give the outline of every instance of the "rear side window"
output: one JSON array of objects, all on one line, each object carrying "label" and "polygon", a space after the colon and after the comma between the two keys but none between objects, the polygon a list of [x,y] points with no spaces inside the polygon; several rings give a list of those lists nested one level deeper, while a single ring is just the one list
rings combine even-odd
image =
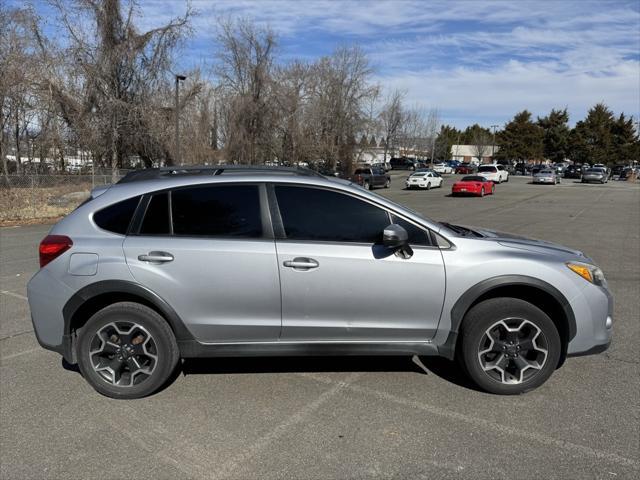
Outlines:
[{"label": "rear side window", "polygon": [[114,204],[98,211],[94,213],[93,218],[94,222],[102,229],[115,233],[122,234],[126,234],[141,197],[137,196]]},{"label": "rear side window", "polygon": [[290,186],[276,186],[275,191],[287,239],[343,242],[372,243],[381,242],[384,228],[389,224],[388,214],[382,209],[348,195],[322,189]]},{"label": "rear side window", "polygon": [[222,236],[252,238],[260,237],[262,233],[259,193],[257,185],[220,185],[214,186],[205,186],[172,190],[171,199],[173,226],[174,235],[201,236]]},{"label": "rear side window", "polygon": [[163,235],[170,234],[169,209],[168,193],[164,192],[152,196],[146,210],[144,218],[140,230],[140,234],[145,235]]}]

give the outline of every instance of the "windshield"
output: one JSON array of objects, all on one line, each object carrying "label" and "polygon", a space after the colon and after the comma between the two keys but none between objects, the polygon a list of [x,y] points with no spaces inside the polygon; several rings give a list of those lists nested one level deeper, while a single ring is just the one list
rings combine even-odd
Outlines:
[{"label": "windshield", "polygon": [[538,173],[542,175],[543,174],[551,174],[555,173],[551,170],[542,170]]},{"label": "windshield", "polygon": [[588,169],[586,173],[589,173],[602,174],[602,170],[597,168],[590,168],[592,169]]},{"label": "windshield", "polygon": [[423,173],[415,173],[410,176],[412,177],[423,177],[427,174]]},{"label": "windshield", "polygon": [[482,166],[477,170],[480,172],[492,172],[492,173],[496,172],[496,167],[486,166]]}]

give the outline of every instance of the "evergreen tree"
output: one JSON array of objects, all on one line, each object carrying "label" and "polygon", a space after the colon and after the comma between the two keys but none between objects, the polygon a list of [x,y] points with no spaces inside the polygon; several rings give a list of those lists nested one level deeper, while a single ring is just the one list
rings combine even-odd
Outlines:
[{"label": "evergreen tree", "polygon": [[497,144],[500,146],[499,157],[505,159],[522,161],[531,160],[540,160],[543,156],[543,148],[544,130],[539,126],[532,122],[531,117],[531,112],[524,110],[515,115],[513,119],[505,125],[504,130],[498,134]]},{"label": "evergreen tree", "polygon": [[537,125],[543,129],[543,153],[544,157],[554,162],[560,162],[567,158],[569,154],[569,144],[570,130],[567,124],[570,119],[566,108],[563,110],[558,110],[552,109],[549,115],[543,118],[538,117]]},{"label": "evergreen tree", "polygon": [[452,146],[458,142],[461,137],[461,132],[454,127],[447,125],[442,125],[436,139],[435,152],[436,159],[441,160],[448,160],[452,158]]},{"label": "evergreen tree", "polygon": [[639,159],[640,151],[640,143],[636,136],[633,121],[633,117],[626,117],[623,112],[614,123],[612,127],[612,144],[611,159],[612,163],[625,164],[629,164]]},{"label": "evergreen tree", "polygon": [[616,121],[612,112],[604,103],[599,103],[589,110],[587,117],[583,120],[578,122],[571,136],[571,144],[570,148],[572,159],[582,162],[587,162],[592,164],[603,163],[601,164],[615,163],[613,144],[613,132]]}]

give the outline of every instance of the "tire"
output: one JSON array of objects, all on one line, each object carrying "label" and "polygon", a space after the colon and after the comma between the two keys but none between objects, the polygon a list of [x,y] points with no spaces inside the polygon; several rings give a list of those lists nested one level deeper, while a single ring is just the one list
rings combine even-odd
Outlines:
[{"label": "tire", "polygon": [[[78,365],[85,380],[98,392],[109,397],[119,399],[129,399],[145,397],[155,392],[163,386],[173,374],[180,358],[179,351],[175,337],[167,322],[155,311],[141,304],[130,302],[119,302],[106,307],[94,314],[81,330],[78,342]],[[110,366],[110,364],[121,366],[119,379]]]},{"label": "tire", "polygon": [[480,193],[480,197],[484,197],[485,193],[485,191],[484,187],[482,187]]},{"label": "tire", "polygon": [[363,188],[366,190],[370,190],[372,189],[370,183],[368,181],[364,181],[363,184]]},{"label": "tire", "polygon": [[[465,316],[461,332],[458,355],[468,375],[479,387],[488,392],[496,394],[509,395],[521,394],[534,389],[543,384],[551,375],[558,366],[561,352],[561,340],[553,321],[539,308],[523,300],[512,298],[492,298],[484,301],[474,306]],[[526,365],[521,370],[517,365]],[[494,354],[493,349],[500,351]],[[507,331],[507,326],[512,332]],[[529,350],[524,346],[529,345]],[[500,343],[504,344],[501,349]]]},{"label": "tire", "polygon": [[430,182],[428,182],[426,188],[426,190],[430,190],[431,186]]},{"label": "tire", "polygon": [[385,185],[384,189],[385,188],[390,188],[391,180],[389,179],[387,179]]},{"label": "tire", "polygon": [[496,184],[492,185],[491,192],[491,194],[494,194],[495,190],[495,185]]}]

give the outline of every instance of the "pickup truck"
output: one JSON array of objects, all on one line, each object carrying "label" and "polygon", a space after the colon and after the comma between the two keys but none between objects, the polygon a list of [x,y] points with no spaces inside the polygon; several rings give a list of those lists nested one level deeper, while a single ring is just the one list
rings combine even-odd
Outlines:
[{"label": "pickup truck", "polygon": [[377,168],[357,168],[354,173],[351,179],[353,182],[369,190],[373,190],[376,187],[380,187],[389,188],[391,183],[390,175],[385,172],[383,168]]}]

